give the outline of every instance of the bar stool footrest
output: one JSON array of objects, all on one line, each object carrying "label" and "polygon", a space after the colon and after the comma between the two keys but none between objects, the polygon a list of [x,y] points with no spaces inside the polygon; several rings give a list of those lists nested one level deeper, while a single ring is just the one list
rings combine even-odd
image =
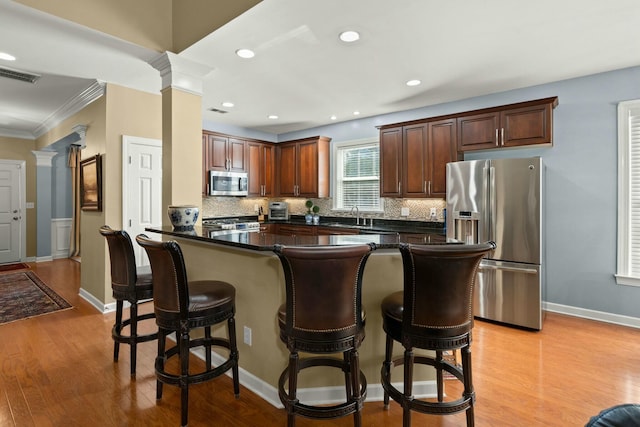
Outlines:
[{"label": "bar stool footrest", "polygon": [[[291,399],[285,388],[289,378],[289,370],[287,367],[282,373],[279,379],[278,386],[278,390],[280,399],[288,413],[314,419],[331,419],[340,418],[362,410],[367,393],[367,382],[363,372],[359,371],[360,379],[360,396],[356,398],[352,396],[347,398],[347,401],[339,404],[326,406],[319,406],[309,405],[302,403],[297,399]],[[336,358],[328,357],[311,357],[313,358],[300,359],[298,365],[298,372],[311,367],[326,366],[339,368],[344,371],[348,371],[348,366],[344,361]]]}]

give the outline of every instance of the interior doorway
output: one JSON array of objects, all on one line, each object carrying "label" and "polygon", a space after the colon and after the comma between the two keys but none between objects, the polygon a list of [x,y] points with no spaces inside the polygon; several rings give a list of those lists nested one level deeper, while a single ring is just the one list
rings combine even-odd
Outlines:
[{"label": "interior doorway", "polygon": [[[130,236],[134,240],[137,235],[145,232],[145,227],[156,227],[162,225],[162,140],[129,136],[123,135],[122,153],[123,157],[123,181],[122,194],[123,216],[122,220],[123,228]],[[137,266],[145,266],[149,265],[146,253],[140,246],[134,243]]]},{"label": "interior doorway", "polygon": [[26,259],[26,184],[25,161],[7,160],[0,159],[0,264],[20,261]]}]

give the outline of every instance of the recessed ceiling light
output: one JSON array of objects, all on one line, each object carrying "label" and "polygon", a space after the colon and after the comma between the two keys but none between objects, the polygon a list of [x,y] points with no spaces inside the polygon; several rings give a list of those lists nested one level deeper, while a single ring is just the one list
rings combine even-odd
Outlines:
[{"label": "recessed ceiling light", "polygon": [[332,120],[336,120],[337,118],[337,116],[335,115],[333,115],[329,118]]},{"label": "recessed ceiling light", "polygon": [[279,118],[277,115],[269,115],[268,118],[272,120],[275,120]]},{"label": "recessed ceiling light", "polygon": [[360,115],[360,112],[359,111],[355,111],[354,110],[353,115]]},{"label": "recessed ceiling light", "polygon": [[4,52],[0,52],[0,59],[3,60],[11,61],[15,61],[16,59],[14,56]]},{"label": "recessed ceiling light", "polygon": [[229,108],[234,107],[234,103],[230,102],[222,102],[222,106]]},{"label": "recessed ceiling light", "polygon": [[410,80],[406,82],[406,85],[409,86],[416,86],[421,84],[421,81],[416,79],[412,80]]},{"label": "recessed ceiling light", "polygon": [[359,40],[360,36],[358,32],[350,30],[349,31],[345,31],[341,33],[340,32],[339,38],[344,42],[348,43],[353,42]]},{"label": "recessed ceiling light", "polygon": [[240,49],[236,50],[236,53],[239,57],[247,59],[252,58],[256,55],[255,54],[252,50],[248,49]]}]

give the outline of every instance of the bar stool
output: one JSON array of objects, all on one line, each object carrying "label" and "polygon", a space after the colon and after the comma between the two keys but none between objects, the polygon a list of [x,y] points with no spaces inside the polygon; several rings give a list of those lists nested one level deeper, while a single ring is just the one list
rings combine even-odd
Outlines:
[{"label": "bar stool", "polygon": [[[411,411],[443,415],[466,411],[467,426],[474,426],[473,407],[475,400],[472,378],[470,345],[473,322],[473,295],[477,269],[483,257],[496,246],[493,242],[480,244],[420,245],[400,244],[400,250],[403,262],[404,280],[404,290],[389,295],[381,303],[383,326],[386,336],[385,360],[381,370],[381,379],[384,391],[384,406],[388,408],[390,396],[403,407],[403,427],[411,426]],[[433,366],[436,370],[437,392],[437,401],[414,398],[412,388],[414,363]],[[443,371],[448,372],[464,385],[464,390],[461,397],[455,400],[444,401]],[[394,366],[404,365],[404,393],[392,386],[391,373]],[[461,349],[461,368],[443,359],[443,352]],[[394,340],[403,344],[404,356],[392,360],[393,344]],[[435,351],[435,356],[414,356],[413,348]]]},{"label": "bar stool", "polygon": [[[130,374],[134,377],[136,370],[137,344],[157,339],[158,333],[138,335],[138,322],[154,318],[154,313],[138,315],[138,302],[146,300],[150,300],[153,296],[151,273],[141,274],[137,270],[132,242],[127,232],[123,230],[114,230],[105,224],[98,231],[105,237],[108,244],[110,257],[112,294],[116,302],[116,316],[114,325],[112,329],[112,336],[114,343],[114,362],[118,362],[120,343],[130,345]],[[129,319],[123,320],[123,312],[124,301],[130,302]],[[129,326],[129,335],[123,335],[122,329]]]},{"label": "bar stool", "polygon": [[[233,386],[236,399],[239,395],[238,355],[235,326],[235,288],[227,282],[211,280],[188,281],[182,252],[177,242],[173,241],[160,242],[152,240],[142,234],[136,237],[137,242],[145,249],[151,263],[154,292],[154,309],[159,330],[158,351],[155,366],[157,378],[157,399],[161,399],[164,383],[180,387],[181,391],[181,425],[186,426],[188,422],[188,385],[205,382],[219,376],[231,369],[233,374]],[[204,371],[196,373],[189,373],[189,360],[190,348],[204,346],[206,367]],[[211,346],[222,347],[229,351],[229,358],[217,367],[212,367],[211,356]],[[228,339],[212,337],[211,326],[227,321]],[[165,364],[168,359],[177,355],[180,362],[180,373],[176,374],[166,371]],[[177,344],[167,349],[165,345],[166,337],[175,332]],[[204,328],[204,338],[191,338],[190,333],[194,328]]]},{"label": "bar stool", "polygon": [[[277,245],[274,250],[282,264],[286,287],[286,302],[279,309],[277,314],[281,340],[285,343],[290,353],[287,367],[281,374],[278,384],[279,397],[287,412],[289,427],[295,426],[295,415],[319,419],[332,419],[354,414],[354,426],[361,426],[361,411],[366,395],[366,379],[359,367],[358,349],[365,335],[361,299],[362,276],[366,262],[375,244],[348,246],[285,247]],[[327,366],[339,368],[344,372],[345,380],[346,398],[343,403],[327,406],[314,406],[301,403],[297,396],[298,375],[301,370],[317,366]],[[323,355],[318,357],[299,358],[299,351]],[[342,359],[326,355],[342,352]]]}]

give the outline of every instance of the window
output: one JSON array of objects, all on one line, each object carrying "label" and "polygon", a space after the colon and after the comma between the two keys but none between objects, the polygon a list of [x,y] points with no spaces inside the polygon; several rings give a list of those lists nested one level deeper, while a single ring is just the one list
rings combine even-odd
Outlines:
[{"label": "window", "polygon": [[618,106],[618,243],[618,254],[616,279],[618,284],[640,286],[640,100],[621,102]]},{"label": "window", "polygon": [[379,142],[375,141],[361,141],[338,143],[334,144],[334,162],[335,166],[334,173],[334,209],[350,209],[354,206],[358,207],[359,211],[381,211],[379,167]]}]

